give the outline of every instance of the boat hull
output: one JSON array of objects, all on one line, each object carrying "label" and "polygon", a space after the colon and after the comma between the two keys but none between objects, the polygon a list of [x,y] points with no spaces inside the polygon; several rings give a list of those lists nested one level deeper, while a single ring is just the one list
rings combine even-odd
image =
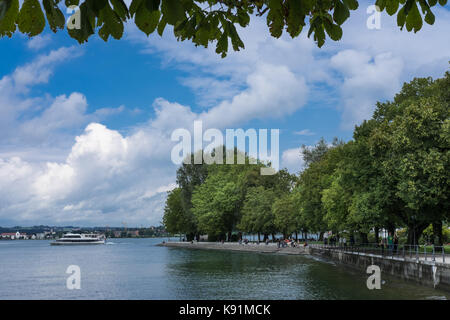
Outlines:
[{"label": "boat hull", "polygon": [[85,241],[87,242],[79,241],[75,241],[71,242],[67,241],[56,241],[49,243],[52,245],[62,245],[66,246],[81,245],[96,245],[105,244],[105,242],[104,240],[100,240],[98,241]]}]

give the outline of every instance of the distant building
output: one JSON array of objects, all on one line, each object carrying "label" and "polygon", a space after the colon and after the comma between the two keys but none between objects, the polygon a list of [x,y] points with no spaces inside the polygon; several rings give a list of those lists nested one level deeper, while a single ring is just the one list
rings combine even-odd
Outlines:
[{"label": "distant building", "polygon": [[9,239],[13,240],[18,239],[28,239],[28,237],[26,233],[21,233],[18,231],[15,233],[1,233],[1,235],[0,235],[2,239]]},{"label": "distant building", "polygon": [[116,238],[120,238],[121,236],[121,231],[115,231],[113,232],[114,234],[115,239]]},{"label": "distant building", "polygon": [[40,240],[45,239],[45,233],[36,233],[36,239]]},{"label": "distant building", "polygon": [[133,237],[138,237],[139,235],[139,230],[135,230],[131,231],[127,231],[129,232],[127,233]]}]

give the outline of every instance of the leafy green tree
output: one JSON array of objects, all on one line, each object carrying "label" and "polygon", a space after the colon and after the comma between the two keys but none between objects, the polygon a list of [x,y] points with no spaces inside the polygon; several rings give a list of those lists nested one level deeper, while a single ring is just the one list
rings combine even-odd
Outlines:
[{"label": "leafy green tree", "polygon": [[[69,35],[80,43],[86,42],[90,36],[96,33],[106,42],[109,38],[120,39],[124,31],[124,24],[132,18],[137,27],[148,36],[156,31],[161,36],[168,25],[172,25],[174,34],[180,40],[191,40],[195,45],[207,47],[213,41],[216,46],[216,52],[223,57],[227,54],[230,42],[233,50],[238,51],[244,48],[244,44],[239,36],[237,27],[245,28],[249,25],[251,18],[265,17],[270,34],[278,39],[285,30],[292,38],[299,36],[308,23],[309,27],[307,32],[308,38],[312,35],[318,46],[322,47],[327,36],[336,42],[342,38],[342,25],[350,17],[350,11],[356,10],[359,5],[357,0],[183,0],[132,0],[129,8],[123,0],[64,0],[65,6],[75,5],[79,6],[81,28],[68,30]],[[62,12],[63,2],[59,0],[43,0],[41,5],[38,0],[23,0],[21,7],[18,0],[0,0],[0,36],[12,36],[17,29],[22,33],[32,37],[42,33],[47,23],[53,32],[65,28],[65,19]],[[435,18],[432,9],[438,2],[442,6],[446,5],[447,0],[377,0],[376,5],[391,16],[397,14],[397,23],[400,28],[416,32],[422,28],[423,20],[428,24],[434,24]]]},{"label": "leafy green tree", "polygon": [[320,161],[325,154],[326,154],[328,150],[339,145],[343,143],[344,142],[340,141],[336,138],[334,138],[332,143],[333,144],[329,145],[326,140],[322,137],[314,146],[315,147],[310,148],[305,145],[302,145],[301,150],[301,154],[303,158],[305,165],[305,167],[308,167],[312,163]]},{"label": "leafy green tree", "polygon": [[176,180],[177,184],[181,190],[181,199],[183,207],[185,211],[190,211],[192,207],[191,199],[194,189],[205,181],[208,175],[208,165],[204,163],[198,164],[194,164],[194,155],[187,156],[191,159],[190,163],[184,163],[177,169]]},{"label": "leafy green tree", "polygon": [[195,217],[190,211],[186,211],[183,206],[182,199],[182,192],[181,188],[176,188],[171,191],[168,194],[164,211],[163,219],[163,223],[165,227],[168,232],[174,234],[178,233],[182,233],[186,234],[188,240],[192,240],[197,229]]},{"label": "leafy green tree", "polygon": [[253,187],[249,189],[245,197],[245,201],[242,210],[242,218],[238,226],[239,229],[245,232],[252,233],[257,233],[259,240],[261,232],[266,240],[269,234],[274,234],[276,230],[274,215],[272,211],[272,206],[275,196],[274,192],[270,189],[265,189],[262,185],[257,187]]},{"label": "leafy green tree", "polygon": [[422,79],[414,79],[410,84],[405,84],[400,93],[395,97],[394,101],[378,105],[375,117],[380,123],[371,138],[372,152],[381,159],[381,167],[386,178],[394,188],[395,194],[404,204],[404,208],[399,212],[403,221],[408,227],[408,243],[416,243],[424,229],[431,223],[435,224],[438,242],[442,244],[442,222],[448,220],[449,168],[450,136],[449,132],[450,88],[450,75],[447,71],[445,78],[434,81],[430,78]]},{"label": "leafy green tree", "polygon": [[229,239],[231,239],[231,234],[240,218],[240,209],[243,199],[243,195],[239,185],[234,180],[233,172],[227,166],[219,165],[214,170],[214,174],[209,174],[205,182],[197,187],[194,191],[192,198],[192,202],[193,206],[192,210],[198,221],[198,227],[200,231],[212,236],[219,236],[227,234]]},{"label": "leafy green tree", "polygon": [[284,238],[288,238],[292,233],[296,233],[296,237],[298,240],[298,232],[300,229],[298,214],[295,206],[296,204],[295,200],[292,194],[288,193],[278,198],[273,202],[272,209],[274,216],[274,221],[276,229],[283,234]]},{"label": "leafy green tree", "polygon": [[339,154],[329,152],[334,149],[342,143],[335,139],[332,145],[328,145],[326,141],[322,138],[312,149],[303,148],[303,154],[306,159],[306,163],[307,167],[301,172],[296,185],[297,201],[301,218],[304,221],[306,229],[312,232],[318,232],[322,233],[327,230],[327,225],[324,219],[326,211],[323,206],[322,197],[322,192],[331,185],[331,175],[335,170],[337,162],[334,158]]}]

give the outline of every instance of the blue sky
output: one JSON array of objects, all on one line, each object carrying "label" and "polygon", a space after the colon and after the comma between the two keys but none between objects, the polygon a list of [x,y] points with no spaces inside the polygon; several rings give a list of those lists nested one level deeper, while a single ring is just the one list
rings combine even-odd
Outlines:
[{"label": "blue sky", "polygon": [[120,41],[111,40],[106,43],[94,36],[85,44],[80,46],[63,31],[56,34],[47,32],[31,40],[20,34],[0,41],[0,225],[58,224],[63,225],[120,225],[123,220],[130,225],[154,225],[160,223],[166,192],[174,187],[176,166],[170,160],[171,147],[170,134],[176,128],[191,129],[194,120],[203,120],[205,127],[222,129],[231,128],[280,129],[280,165],[296,173],[303,167],[298,148],[303,144],[312,146],[321,136],[330,141],[335,137],[351,140],[354,125],[371,116],[375,102],[392,98],[404,82],[415,76],[441,77],[448,68],[450,53],[450,14],[447,8],[436,8],[436,24],[431,27],[426,24],[418,34],[398,30],[394,18],[381,14],[381,30],[369,30],[366,26],[368,4],[363,3],[344,26],[344,40],[337,42],[328,41],[320,50],[305,35],[293,40],[286,36],[279,39],[270,38],[263,19],[253,17],[249,28],[240,31],[247,48],[222,59],[214,53],[214,48],[195,47],[188,42],[177,42],[169,29],[162,38],[154,34],[148,38],[131,25],[127,26],[124,38]]}]

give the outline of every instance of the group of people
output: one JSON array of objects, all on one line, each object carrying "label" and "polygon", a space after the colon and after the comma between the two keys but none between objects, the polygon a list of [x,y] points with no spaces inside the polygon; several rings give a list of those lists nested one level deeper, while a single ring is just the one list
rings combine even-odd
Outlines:
[{"label": "group of people", "polygon": [[[275,239],[277,240],[273,241],[277,243],[277,247],[280,248],[292,247],[292,248],[296,247],[300,247],[302,244],[298,241],[296,242],[295,240],[291,239]],[[245,238],[246,239],[239,239],[238,243],[247,245],[249,242],[249,240]],[[264,241],[265,245],[269,245],[270,242],[272,242],[268,239],[267,239]],[[303,244],[303,245],[305,248],[308,244],[306,240]],[[259,240],[256,244],[260,244]]]},{"label": "group of people", "polygon": [[[341,237],[334,235],[333,235],[329,237],[324,237],[323,240],[325,245],[329,245],[336,246],[338,245],[342,247],[346,247],[347,245],[347,238],[345,237]],[[352,246],[355,244],[354,238],[351,236],[349,241],[349,245]]]},{"label": "group of people", "polygon": [[380,241],[379,246],[380,246],[382,250],[387,249],[392,253],[392,252],[397,253],[398,249],[398,246],[399,242],[397,234],[389,232],[388,235],[387,239],[383,237]]},{"label": "group of people", "polygon": [[[280,248],[284,248],[289,246],[292,247],[292,248],[301,246],[301,244],[298,240],[297,242],[292,239],[285,239],[283,240],[277,239],[277,247]],[[308,245],[306,240],[305,243],[302,245],[305,247]]]}]

